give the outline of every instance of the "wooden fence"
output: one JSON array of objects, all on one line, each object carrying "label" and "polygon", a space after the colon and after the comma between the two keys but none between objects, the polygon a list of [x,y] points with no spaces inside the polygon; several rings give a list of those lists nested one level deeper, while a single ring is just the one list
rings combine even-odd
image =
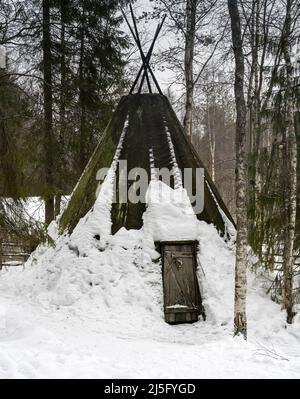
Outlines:
[{"label": "wooden fence", "polygon": [[14,242],[8,241],[10,242],[0,242],[0,271],[4,267],[20,266],[22,265],[26,262],[30,255],[30,249],[20,243]]}]

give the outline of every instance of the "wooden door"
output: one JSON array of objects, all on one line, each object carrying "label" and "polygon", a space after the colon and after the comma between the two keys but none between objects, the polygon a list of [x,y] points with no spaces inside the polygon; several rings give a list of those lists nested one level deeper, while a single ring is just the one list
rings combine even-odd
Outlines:
[{"label": "wooden door", "polygon": [[163,275],[164,297],[164,302],[165,320],[169,323],[176,323],[193,322],[198,320],[198,316],[202,311],[201,297],[196,272],[196,242],[182,243],[171,243],[162,243],[163,261]]}]

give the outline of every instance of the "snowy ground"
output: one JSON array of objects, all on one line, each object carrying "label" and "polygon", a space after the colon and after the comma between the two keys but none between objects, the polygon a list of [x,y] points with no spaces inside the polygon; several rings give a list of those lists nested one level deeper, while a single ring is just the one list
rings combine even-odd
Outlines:
[{"label": "snowy ground", "polygon": [[[143,218],[143,227],[140,231],[122,229],[111,237],[111,208],[116,165],[126,128],[126,123],[112,165],[97,195],[94,206],[79,222],[71,235],[58,236],[56,223],[49,226],[49,233],[55,242],[54,247],[39,247],[23,268],[12,268],[0,272],[0,378],[262,378],[300,378],[300,317],[296,316],[294,325],[286,326],[284,312],[265,295],[261,287],[261,280],[249,272],[248,297],[248,341],[233,336],[234,250],[222,240],[213,226],[198,221],[180,181],[174,190],[155,179],[153,153],[149,154],[153,177],[147,193],[147,208]],[[207,318],[191,325],[170,326],[164,322],[161,263],[153,241],[166,240],[198,240],[198,276]],[[170,140],[170,147],[176,178],[179,179],[178,168]],[[232,231],[226,220],[228,231]]]},{"label": "snowy ground", "polygon": [[0,378],[300,378],[300,323],[298,315],[293,326],[286,326],[279,306],[270,301],[261,290],[259,280],[249,272],[248,316],[249,338],[247,342],[240,338],[232,338],[234,254],[217,234],[214,228],[202,222],[199,226],[199,260],[201,264],[198,273],[208,320],[189,325],[168,326],[163,320],[161,272],[160,262],[154,262],[155,253],[141,231],[122,231],[107,241],[104,249],[98,241],[85,252],[70,238],[65,237],[59,240],[56,248],[40,249],[27,264],[25,270],[14,268],[0,273]]}]

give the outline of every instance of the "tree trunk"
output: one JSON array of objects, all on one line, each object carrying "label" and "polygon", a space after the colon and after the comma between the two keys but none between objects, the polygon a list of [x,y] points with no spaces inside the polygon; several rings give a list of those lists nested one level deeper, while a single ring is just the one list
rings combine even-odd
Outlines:
[{"label": "tree trunk", "polygon": [[84,96],[85,98],[84,77],[84,55],[85,39],[84,14],[83,10],[83,15],[81,29],[80,57],[79,70],[79,82],[80,88],[79,95],[80,117],[80,128],[79,151],[79,160],[80,174],[84,170],[87,161],[86,156],[86,142],[85,144],[86,138],[86,116],[85,101]]},{"label": "tree trunk", "polygon": [[231,22],[232,38],[235,61],[235,86],[234,84],[237,116],[236,125],[236,206],[237,228],[236,255],[235,278],[235,293],[234,316],[234,333],[236,335],[241,333],[246,340],[247,337],[246,300],[247,283],[246,256],[247,234],[246,190],[247,186],[246,180],[247,178],[247,171],[245,159],[246,133],[246,106],[244,94],[244,60],[239,12],[237,2],[237,0],[228,0],[228,6]]},{"label": "tree trunk", "polygon": [[64,135],[65,121],[65,114],[66,102],[65,97],[66,87],[66,42],[65,38],[66,28],[65,24],[66,18],[66,13],[67,13],[65,1],[61,0],[60,4],[61,24],[61,33],[60,37],[61,47],[60,68],[61,70],[60,105],[60,141],[63,142]]},{"label": "tree trunk", "polygon": [[185,111],[184,122],[184,129],[187,136],[192,140],[192,133],[193,125],[192,127],[193,106],[194,84],[193,68],[194,54],[195,31],[196,29],[196,20],[197,0],[187,0],[186,5],[186,14],[187,22],[186,29],[185,52],[185,60],[184,64],[185,70],[186,97]]},{"label": "tree trunk", "polygon": [[[211,158],[211,178],[214,183],[215,181],[215,151],[216,143],[215,136],[214,119],[214,115],[212,115],[211,116],[209,99],[207,97],[207,110],[208,130],[208,136],[209,146]],[[213,102],[212,109],[214,112],[215,108],[215,102],[213,97]]]},{"label": "tree trunk", "polygon": [[61,200],[62,188],[64,184],[63,174],[65,158],[64,156],[65,152],[65,131],[66,121],[65,119],[66,107],[66,44],[65,35],[66,37],[66,21],[67,15],[66,4],[64,0],[60,0],[60,5],[61,30],[60,39],[61,50],[60,61],[60,71],[61,75],[60,90],[60,97],[59,112],[60,118],[59,141],[59,145],[58,176],[59,174],[57,181],[59,189],[59,194],[55,198],[55,218],[60,214],[61,206]]},{"label": "tree trunk", "polygon": [[45,178],[47,190],[45,198],[45,222],[48,226],[54,218],[54,198],[53,194],[54,176],[54,167],[53,154],[54,148],[53,125],[53,111],[52,74],[52,65],[51,42],[50,11],[50,0],[43,0],[43,57],[43,74],[44,82],[43,86],[44,94],[44,142],[45,164]]},{"label": "tree trunk", "polygon": [[252,4],[251,13],[252,13],[250,29],[251,35],[251,48],[252,58],[250,78],[248,97],[249,114],[250,114],[249,124],[250,138],[250,150],[248,176],[249,187],[248,205],[249,215],[248,230],[250,234],[249,238],[252,243],[256,234],[259,216],[259,211],[257,205],[257,196],[259,189],[258,160],[259,162],[260,134],[260,104],[259,81],[259,64],[258,60],[259,54],[260,9],[260,0],[252,0]]},{"label": "tree trunk", "polygon": [[297,189],[297,143],[294,122],[293,87],[292,88],[293,68],[291,62],[290,50],[291,22],[291,11],[293,0],[287,0],[286,5],[286,17],[282,37],[282,44],[286,70],[286,126],[284,134],[283,146],[285,153],[285,169],[286,173],[285,180],[286,185],[285,196],[286,229],[285,234],[283,258],[284,284],[284,306],[287,312],[287,323],[292,324],[295,313],[293,310],[293,262],[296,221]]},{"label": "tree trunk", "polygon": [[61,210],[61,195],[56,195],[55,198],[55,217],[56,217],[60,214]]},{"label": "tree trunk", "polygon": [[19,191],[17,181],[17,173],[14,166],[15,164],[14,153],[10,144],[9,133],[5,121],[5,112],[0,105],[0,165],[2,177],[2,188],[1,186],[2,191],[0,195],[15,198],[19,197]]}]

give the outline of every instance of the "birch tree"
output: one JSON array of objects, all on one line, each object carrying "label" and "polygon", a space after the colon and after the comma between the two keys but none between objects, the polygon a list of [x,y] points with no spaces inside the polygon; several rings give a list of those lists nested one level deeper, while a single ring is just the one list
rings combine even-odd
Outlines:
[{"label": "birch tree", "polygon": [[293,274],[294,252],[294,247],[296,224],[297,194],[297,144],[294,121],[293,81],[293,70],[290,51],[292,24],[292,9],[295,5],[295,0],[286,0],[286,13],[282,36],[282,47],[286,71],[286,86],[285,90],[286,104],[286,117],[285,128],[283,138],[283,142],[284,154],[286,159],[285,166],[285,180],[286,184],[285,205],[285,212],[286,216],[285,227],[283,259],[284,285],[284,306],[287,312],[287,323],[292,323],[295,313],[293,310]]},{"label": "birch tree", "polygon": [[245,158],[246,134],[246,106],[244,92],[244,59],[240,18],[237,0],[228,0],[228,7],[231,21],[232,39],[235,62],[235,82],[234,86],[236,105],[236,166],[236,209],[237,229],[236,252],[235,277],[235,291],[234,314],[234,335],[242,334],[245,339],[247,338],[246,297],[247,284],[246,265],[247,226],[246,198],[247,176],[247,170]]},{"label": "birch tree", "polygon": [[174,73],[175,78],[171,85],[176,82],[176,84],[183,84],[183,92],[184,100],[183,119],[184,131],[191,141],[192,140],[193,130],[193,115],[195,88],[207,66],[215,54],[219,44],[224,36],[225,29],[215,29],[213,35],[211,32],[211,27],[221,15],[222,4],[216,0],[155,0],[156,6],[153,14],[154,18],[160,18],[162,13],[167,13],[168,17],[166,25],[170,39],[173,35],[169,48],[161,52],[160,57],[160,63],[164,62],[168,66],[166,67]]}]

